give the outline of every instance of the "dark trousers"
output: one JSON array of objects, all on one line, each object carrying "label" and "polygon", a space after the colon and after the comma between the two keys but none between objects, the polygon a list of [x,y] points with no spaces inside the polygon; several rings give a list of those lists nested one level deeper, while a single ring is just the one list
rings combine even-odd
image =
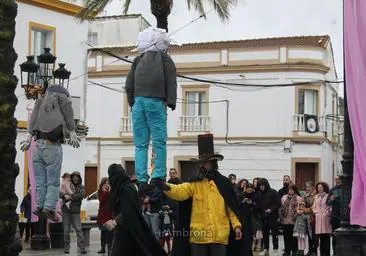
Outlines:
[{"label": "dark trousers", "polygon": [[331,221],[332,229],[333,233],[332,237],[332,241],[333,251],[335,255],[336,245],[336,236],[334,235],[334,231],[339,228],[340,228],[340,224],[341,220],[340,219],[332,218]]},{"label": "dark trousers", "polygon": [[309,248],[309,252],[317,254],[315,253],[317,253],[317,249],[319,244],[318,245],[318,240],[315,234],[315,225],[313,224],[311,225],[312,231],[312,235],[311,237],[309,233],[308,236],[308,240]]},{"label": "dark trousers", "polygon": [[317,235],[316,234],[317,240],[320,240],[320,256],[330,256],[330,234],[319,234],[321,235]]},{"label": "dark trousers", "polygon": [[226,246],[221,244],[196,244],[192,243],[191,246],[191,256],[226,256]]},{"label": "dark trousers", "polygon": [[35,229],[35,223],[27,222],[25,223],[20,223],[18,224],[20,233],[20,238],[22,238],[25,230],[25,241],[28,241],[34,233]]},{"label": "dark trousers", "polygon": [[112,245],[113,239],[113,232],[111,231],[106,230],[103,226],[101,229],[101,247],[104,251],[105,250],[107,245],[108,253],[110,253]]},{"label": "dark trousers", "polygon": [[263,225],[263,235],[264,245],[264,249],[269,250],[269,235],[271,231],[273,243],[273,248],[274,250],[278,250],[278,227],[277,220],[274,218],[268,218],[264,220]]},{"label": "dark trousers", "polygon": [[285,249],[285,253],[290,254],[291,254],[291,252],[295,253],[296,252],[298,248],[297,243],[297,238],[293,236],[293,233],[294,225],[284,225],[283,228],[284,243]]}]

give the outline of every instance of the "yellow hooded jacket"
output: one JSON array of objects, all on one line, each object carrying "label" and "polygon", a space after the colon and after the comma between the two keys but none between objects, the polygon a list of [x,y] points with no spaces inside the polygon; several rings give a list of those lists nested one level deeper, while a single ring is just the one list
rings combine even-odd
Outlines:
[{"label": "yellow hooded jacket", "polygon": [[230,228],[230,224],[233,229],[242,228],[240,221],[232,210],[227,206],[216,185],[213,180],[204,179],[204,180],[197,182],[178,184],[180,185],[167,184],[170,188],[170,190],[165,192],[167,196],[177,201],[182,201],[193,198],[192,207],[190,229],[190,243],[204,244],[213,243],[228,245],[229,240]]}]

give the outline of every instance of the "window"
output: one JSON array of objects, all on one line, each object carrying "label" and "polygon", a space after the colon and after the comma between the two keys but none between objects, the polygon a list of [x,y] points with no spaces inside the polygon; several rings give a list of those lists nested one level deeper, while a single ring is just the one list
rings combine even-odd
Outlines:
[{"label": "window", "polygon": [[206,96],[206,92],[202,92],[188,91],[185,96],[187,102],[186,105],[186,116],[206,116],[208,113]]},{"label": "window", "polygon": [[98,33],[96,32],[89,32],[88,35],[88,43],[94,46],[98,44]]},{"label": "window", "polygon": [[316,90],[301,89],[299,90],[298,91],[298,114],[300,114],[317,115],[318,103],[318,91]]},{"label": "window", "polygon": [[135,175],[135,161],[133,160],[127,160],[124,162],[126,173],[130,178],[133,175]]},{"label": "window", "polygon": [[[37,56],[43,53],[44,52],[44,48],[50,48],[53,55],[54,54],[55,56],[56,50],[56,28],[51,26],[30,22],[29,25],[29,54]],[[35,58],[35,61],[37,61],[37,58]]]},{"label": "window", "polygon": [[179,132],[206,132],[210,130],[209,103],[208,105],[209,93],[209,85],[182,85],[182,92],[184,103],[182,107],[182,115],[180,118],[179,128]]}]

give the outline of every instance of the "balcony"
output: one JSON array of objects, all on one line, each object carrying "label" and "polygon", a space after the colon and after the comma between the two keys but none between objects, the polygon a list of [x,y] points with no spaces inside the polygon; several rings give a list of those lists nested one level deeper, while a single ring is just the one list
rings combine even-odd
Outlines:
[{"label": "balcony", "polygon": [[[179,120],[178,129],[179,135],[183,136],[185,135],[189,136],[201,133],[210,131],[210,117],[208,116],[180,116]],[[122,117],[121,120],[120,132],[120,136],[132,136],[132,130],[133,130],[131,117],[127,116],[129,117]]]},{"label": "balcony", "polygon": [[305,115],[301,114],[295,114],[293,117],[293,130],[294,132],[298,132],[299,135],[310,135],[312,134],[319,135],[319,133],[326,133],[326,117],[324,116],[318,116],[318,118],[319,132],[317,133],[310,133],[306,132]]},{"label": "balcony", "polygon": [[127,135],[131,135],[132,137],[132,120],[130,116],[126,117],[122,117],[121,120],[120,134],[121,136],[124,135],[124,136]]},{"label": "balcony", "polygon": [[178,130],[181,133],[208,132],[210,129],[210,116],[181,116],[180,118]]}]

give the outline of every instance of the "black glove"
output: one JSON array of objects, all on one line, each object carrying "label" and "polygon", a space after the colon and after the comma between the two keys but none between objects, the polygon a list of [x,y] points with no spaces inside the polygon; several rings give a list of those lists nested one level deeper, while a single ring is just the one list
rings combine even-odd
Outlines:
[{"label": "black glove", "polygon": [[172,111],[174,111],[176,107],[176,106],[172,104],[168,104],[168,107],[172,109]]},{"label": "black glove", "polygon": [[118,226],[122,226],[123,224],[123,216],[120,212],[115,218],[115,221]]},{"label": "black glove", "polygon": [[170,188],[164,181],[158,180],[160,181],[155,182],[155,184],[154,184],[159,190],[164,191],[169,191],[170,189]]}]

